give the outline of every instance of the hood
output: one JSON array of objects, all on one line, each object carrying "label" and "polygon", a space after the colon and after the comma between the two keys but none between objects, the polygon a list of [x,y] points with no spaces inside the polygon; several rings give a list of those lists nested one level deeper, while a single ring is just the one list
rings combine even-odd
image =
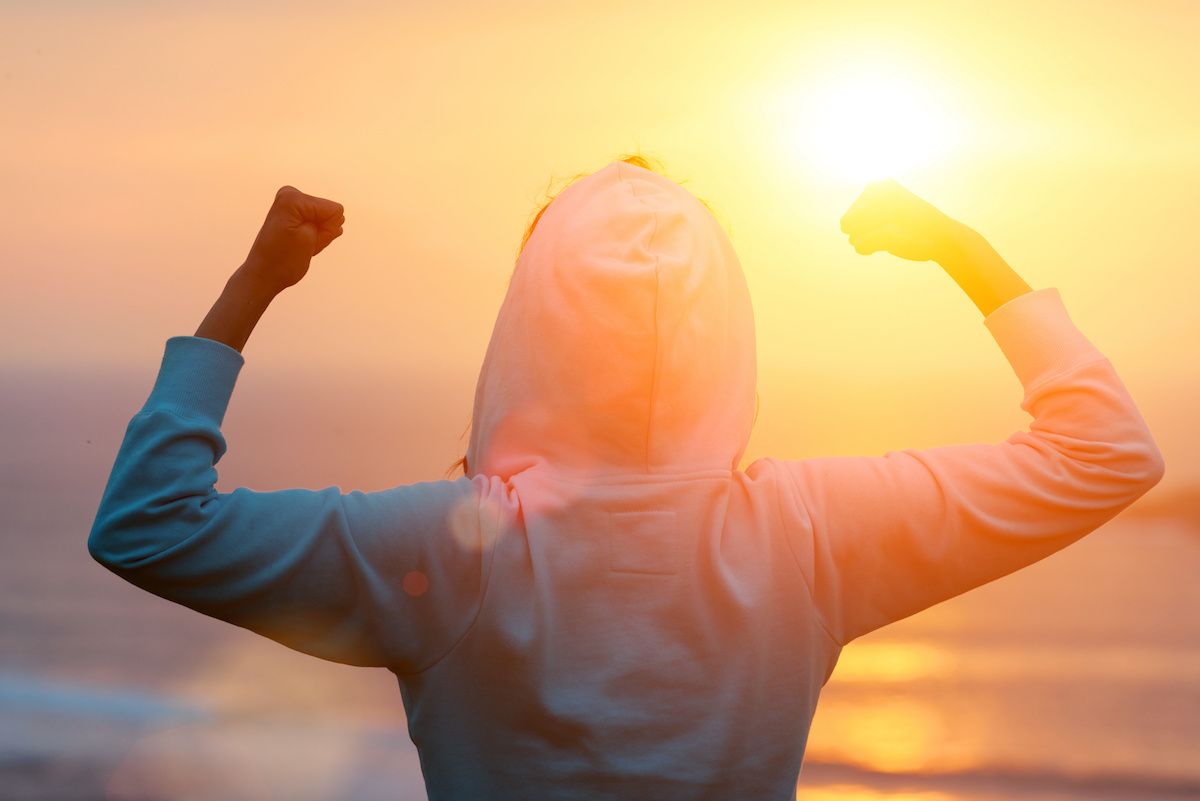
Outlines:
[{"label": "hood", "polygon": [[467,457],[469,475],[509,477],[535,467],[588,475],[675,473],[714,468],[736,470],[749,438],[755,411],[756,357],[752,308],[741,265],[726,235],[705,205],[676,183],[656,173],[625,162],[615,162],[563,189],[545,210],[517,261],[478,377]]}]

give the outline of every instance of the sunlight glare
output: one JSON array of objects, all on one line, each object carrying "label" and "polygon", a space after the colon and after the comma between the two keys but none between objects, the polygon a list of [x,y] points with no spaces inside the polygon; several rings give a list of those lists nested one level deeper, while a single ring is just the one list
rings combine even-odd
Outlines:
[{"label": "sunlight glare", "polygon": [[885,642],[881,643],[856,643],[842,651],[833,680],[839,683],[898,683],[937,678],[949,675],[955,667],[955,657],[943,649],[916,642]]},{"label": "sunlight glare", "polygon": [[959,121],[948,109],[948,104],[929,81],[919,80],[897,69],[880,67],[823,78],[796,100],[792,135],[803,150],[804,158],[835,177],[861,182],[900,175],[944,158],[959,139]]},{"label": "sunlight glare", "polygon": [[880,698],[869,704],[827,707],[814,726],[809,751],[813,759],[844,762],[877,772],[905,772],[921,770],[948,763],[947,747],[950,731],[941,708],[921,701],[897,696]]},{"label": "sunlight glare", "polygon": [[866,787],[851,785],[833,785],[819,788],[800,787],[800,797],[805,801],[953,801],[952,797],[940,792],[906,792],[898,793],[873,790]]}]

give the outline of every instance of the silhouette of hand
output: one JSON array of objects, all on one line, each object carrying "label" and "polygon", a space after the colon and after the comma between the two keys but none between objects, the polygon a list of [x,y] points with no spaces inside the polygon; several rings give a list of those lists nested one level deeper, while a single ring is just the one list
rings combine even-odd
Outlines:
[{"label": "silhouette of hand", "polygon": [[258,280],[273,291],[278,292],[300,281],[307,272],[312,258],[343,233],[344,209],[340,203],[306,194],[291,186],[283,186],[277,192],[273,203],[247,257],[245,268]]},{"label": "silhouette of hand", "polygon": [[968,229],[892,179],[870,183],[841,219],[841,230],[848,234],[850,243],[858,253],[865,255],[883,250],[905,259],[916,261],[932,260],[944,264],[958,252]]}]

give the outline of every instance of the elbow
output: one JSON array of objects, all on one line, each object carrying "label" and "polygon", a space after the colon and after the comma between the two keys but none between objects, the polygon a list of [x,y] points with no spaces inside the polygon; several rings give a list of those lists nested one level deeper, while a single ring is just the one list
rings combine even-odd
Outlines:
[{"label": "elbow", "polygon": [[1148,492],[1161,481],[1165,473],[1165,460],[1153,440],[1146,439],[1134,447],[1123,449],[1120,471],[1129,492],[1135,500]]},{"label": "elbow", "polygon": [[112,572],[125,576],[144,566],[156,556],[162,546],[147,540],[143,533],[135,529],[126,529],[111,527],[92,528],[87,541],[87,548],[92,559]]},{"label": "elbow", "polygon": [[204,509],[186,499],[179,503],[154,504],[142,502],[137,504],[111,505],[102,504],[87,539],[87,551],[95,561],[112,571],[121,574],[143,571],[166,551],[203,529],[209,519]]},{"label": "elbow", "polygon": [[119,569],[123,563],[121,551],[118,546],[119,538],[113,529],[98,518],[92,528],[87,539],[87,550],[92,559],[107,568],[113,570]]},{"label": "elbow", "polygon": [[126,514],[106,514],[102,513],[96,518],[87,540],[87,549],[92,559],[113,572],[121,573],[130,569],[154,554],[161,547],[153,530],[139,525]]},{"label": "elbow", "polygon": [[1120,443],[1088,443],[1086,448],[1059,449],[1054,458],[1065,469],[1063,491],[1074,502],[1099,503],[1119,510],[1132,503],[1147,493],[1161,481],[1165,473],[1165,459],[1151,438],[1128,438]]},{"label": "elbow", "polygon": [[1149,443],[1147,458],[1139,476],[1142,493],[1147,492],[1159,483],[1165,475],[1165,460],[1158,448],[1153,442]]}]

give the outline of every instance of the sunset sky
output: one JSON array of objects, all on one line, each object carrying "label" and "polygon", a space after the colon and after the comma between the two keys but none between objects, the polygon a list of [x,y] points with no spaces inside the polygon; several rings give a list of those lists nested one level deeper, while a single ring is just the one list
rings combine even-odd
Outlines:
[{"label": "sunset sky", "polygon": [[[11,399],[31,376],[115,376],[143,396],[168,336],[191,333],[252,241],[276,189],[286,183],[345,204],[347,233],[316,259],[310,277],[278,298],[251,340],[229,424],[249,428],[250,402],[272,403],[267,379],[284,376],[319,398],[336,386],[379,386],[376,409],[394,392],[397,424],[433,447],[427,467],[440,468],[457,455],[476,376],[524,227],[550,188],[632,151],[651,155],[715,209],[742,260],[754,301],[758,335],[761,411],[747,457],[858,453],[1000,438],[1026,423],[1018,385],[972,305],[935,265],[853,253],[837,223],[871,171],[886,170],[915,192],[982,232],[1034,288],[1058,286],[1075,322],[1113,361],[1141,407],[1167,459],[1166,487],[1199,481],[1200,249],[1200,4],[1181,2],[1006,2],[987,11],[962,3],[695,3],[466,3],[6,2],[0,14],[0,230],[3,234],[0,379]],[[351,447],[366,452],[375,443],[360,431]],[[310,415],[347,408],[306,406]]]}]

